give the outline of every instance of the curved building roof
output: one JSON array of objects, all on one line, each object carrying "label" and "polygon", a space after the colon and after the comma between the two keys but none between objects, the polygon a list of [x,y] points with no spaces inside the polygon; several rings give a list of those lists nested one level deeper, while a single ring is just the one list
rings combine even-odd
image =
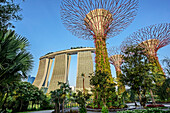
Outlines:
[{"label": "curved building roof", "polygon": [[55,57],[56,55],[63,54],[67,54],[71,55],[76,54],[79,52],[86,51],[91,51],[93,54],[95,52],[95,48],[89,47],[85,47],[87,48],[81,48],[71,49],[59,51],[48,54],[44,56],[40,57],[40,59],[47,58],[51,58],[51,59]]}]

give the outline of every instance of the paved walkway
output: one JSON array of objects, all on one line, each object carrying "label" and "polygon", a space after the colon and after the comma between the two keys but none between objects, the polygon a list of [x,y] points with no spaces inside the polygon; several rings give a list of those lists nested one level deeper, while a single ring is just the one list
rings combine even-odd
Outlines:
[{"label": "paved walkway", "polygon": [[53,113],[51,112],[55,110],[43,110],[45,111],[40,111],[28,112],[31,113]]},{"label": "paved walkway", "polygon": [[[50,113],[55,110],[44,110],[46,111],[41,111],[29,112],[30,113]],[[93,112],[89,111],[86,113],[101,113],[99,112]],[[111,113],[117,113],[115,112],[108,112]]]}]

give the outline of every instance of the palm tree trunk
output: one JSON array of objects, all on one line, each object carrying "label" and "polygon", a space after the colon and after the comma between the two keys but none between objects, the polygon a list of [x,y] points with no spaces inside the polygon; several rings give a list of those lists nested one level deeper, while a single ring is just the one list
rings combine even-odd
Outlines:
[{"label": "palm tree trunk", "polygon": [[64,100],[63,98],[62,109],[62,113],[64,113]]},{"label": "palm tree trunk", "polygon": [[84,81],[84,77],[83,80],[83,92],[85,96],[85,90]]}]

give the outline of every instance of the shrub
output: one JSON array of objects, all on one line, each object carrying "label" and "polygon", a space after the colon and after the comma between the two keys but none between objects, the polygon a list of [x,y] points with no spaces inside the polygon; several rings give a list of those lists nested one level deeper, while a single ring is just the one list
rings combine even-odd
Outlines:
[{"label": "shrub", "polygon": [[106,106],[105,108],[103,105],[102,109],[102,113],[108,113],[109,112]]},{"label": "shrub", "polygon": [[80,113],[87,113],[87,111],[85,107],[81,107],[79,110]]}]

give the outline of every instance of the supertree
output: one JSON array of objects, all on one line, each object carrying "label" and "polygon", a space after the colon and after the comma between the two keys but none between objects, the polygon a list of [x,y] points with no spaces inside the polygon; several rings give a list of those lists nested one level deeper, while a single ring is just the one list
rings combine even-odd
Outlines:
[{"label": "supertree", "polygon": [[125,47],[131,45],[141,46],[145,51],[148,58],[150,62],[155,67],[157,67],[152,71],[160,74],[164,74],[163,70],[159,62],[157,54],[157,51],[161,48],[169,44],[170,44],[170,23],[164,23],[160,24],[157,24],[148,26],[141,29],[133,33],[123,42],[123,46]]},{"label": "supertree", "polygon": [[138,0],[62,0],[61,7],[61,16],[63,23],[69,31],[71,31],[73,35],[78,36],[76,37],[87,39],[94,40],[95,45],[96,49],[96,56],[95,60],[96,64],[96,72],[100,71],[106,73],[111,76],[110,66],[106,45],[106,39],[117,35],[131,23],[134,19],[136,15],[137,11]]},{"label": "supertree", "polygon": [[120,67],[123,61],[123,56],[120,48],[116,47],[111,47],[111,49],[110,47],[108,51],[109,55],[109,60],[112,65],[114,65],[116,72],[117,83],[118,89],[118,94],[120,94],[124,92],[125,91],[125,87],[120,81],[121,70]]}]

